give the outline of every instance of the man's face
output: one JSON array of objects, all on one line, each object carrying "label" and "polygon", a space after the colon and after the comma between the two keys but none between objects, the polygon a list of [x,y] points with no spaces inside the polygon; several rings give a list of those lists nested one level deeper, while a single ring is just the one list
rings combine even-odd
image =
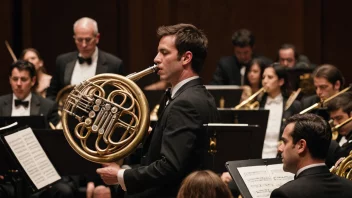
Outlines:
[{"label": "man's face", "polygon": [[[330,117],[333,121],[335,126],[342,123],[343,122],[349,118],[350,118],[350,115],[342,110],[342,108],[339,109],[335,111],[331,111],[330,113]],[[339,134],[344,136],[348,134],[348,133],[352,131],[352,122],[350,122],[343,126],[344,127],[339,128]]]},{"label": "man's face", "polygon": [[240,64],[247,64],[251,61],[252,57],[253,50],[251,46],[240,47],[238,46],[234,46],[234,53],[236,57]]},{"label": "man's face", "polygon": [[82,57],[87,58],[91,57],[95,50],[96,45],[99,43],[100,34],[95,35],[94,33],[94,29],[92,25],[84,25],[86,26],[81,25],[77,25],[75,28],[75,32],[74,39],[78,50]]},{"label": "man's face", "polygon": [[36,77],[31,78],[30,75],[29,71],[25,70],[23,70],[21,71],[16,68],[14,68],[9,79],[12,90],[16,97],[21,100],[25,99],[28,96],[31,91],[31,89],[34,85],[36,80]]},{"label": "man's face", "polygon": [[282,65],[286,67],[293,68],[296,63],[296,62],[293,49],[283,49],[279,50],[279,61],[280,65]]},{"label": "man's face", "polygon": [[320,77],[314,77],[314,85],[316,88],[316,93],[322,101],[323,100],[324,100],[335,94],[339,92],[340,84],[340,83],[338,80],[334,85],[327,80],[326,78]]},{"label": "man's face", "polygon": [[299,159],[298,145],[294,144],[293,141],[291,134],[292,133],[294,129],[295,123],[291,123],[286,126],[282,135],[282,141],[283,143],[279,146],[278,151],[281,153],[283,165],[283,170],[287,172],[290,172],[294,174],[298,171],[297,166]]},{"label": "man's face", "polygon": [[182,57],[178,60],[178,51],[175,46],[175,41],[176,37],[173,35],[168,35],[170,36],[165,36],[160,39],[158,48],[158,52],[155,58],[154,57],[154,62],[157,64],[159,69],[158,74],[160,76],[160,80],[163,80],[170,83],[174,86],[175,85],[179,82],[182,75],[183,70]]}]

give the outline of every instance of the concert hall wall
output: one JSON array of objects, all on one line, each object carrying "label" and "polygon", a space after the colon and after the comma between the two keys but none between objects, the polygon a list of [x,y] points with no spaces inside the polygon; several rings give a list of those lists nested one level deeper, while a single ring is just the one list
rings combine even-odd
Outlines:
[{"label": "concert hall wall", "polygon": [[[45,66],[51,75],[55,70],[55,58],[59,54],[75,50],[75,45],[72,37],[73,33],[73,23],[80,17],[87,16],[97,20],[101,37],[99,47],[123,59],[126,67],[126,74],[140,70],[153,64],[158,42],[156,35],[157,26],[181,23],[191,23],[204,30],[209,40],[209,52],[202,75],[205,85],[209,82],[216,67],[217,62],[221,56],[232,55],[231,34],[241,28],[248,28],[256,35],[256,51],[272,59],[276,59],[276,51],[282,43],[293,43],[300,52],[308,56],[314,64],[329,63],[334,64],[343,71],[347,82],[351,82],[352,74],[349,70],[349,56],[351,52],[351,40],[352,30],[348,16],[352,2],[348,1],[309,0],[248,0],[244,1],[234,0],[146,0],[115,0],[95,1],[79,0],[73,1],[19,0],[2,0],[0,5],[2,28],[0,35],[3,41],[7,39],[18,57],[22,49],[29,47],[34,47],[40,51],[45,61]],[[7,69],[13,60],[4,45],[2,43],[0,60],[4,72],[0,72],[2,87],[0,94],[10,93]],[[157,80],[157,76],[150,76],[137,83],[143,86]]]}]

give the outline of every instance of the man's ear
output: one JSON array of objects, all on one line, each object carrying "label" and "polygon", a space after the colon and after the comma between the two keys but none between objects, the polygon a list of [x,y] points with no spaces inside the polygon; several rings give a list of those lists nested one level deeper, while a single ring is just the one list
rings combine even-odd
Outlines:
[{"label": "man's ear", "polygon": [[285,80],[282,78],[280,80],[279,78],[279,83],[280,87],[284,85]]},{"label": "man's ear", "polygon": [[183,65],[186,65],[190,63],[193,57],[193,56],[192,52],[188,51],[186,51],[181,58],[181,59],[183,63]]},{"label": "man's ear", "polygon": [[302,153],[306,151],[307,149],[307,144],[305,140],[304,139],[300,139],[296,144],[296,145],[298,148],[298,153]]},{"label": "man's ear", "polygon": [[31,83],[31,87],[33,87],[35,85],[36,81],[36,76],[34,76],[33,78],[32,76]]}]

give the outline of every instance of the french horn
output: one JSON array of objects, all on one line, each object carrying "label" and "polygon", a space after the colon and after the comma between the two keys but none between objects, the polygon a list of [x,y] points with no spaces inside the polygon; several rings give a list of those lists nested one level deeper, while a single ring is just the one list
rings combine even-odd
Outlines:
[{"label": "french horn", "polygon": [[68,96],[64,104],[62,112],[62,123],[64,134],[71,147],[80,155],[87,160],[98,163],[115,162],[124,158],[134,151],[144,138],[149,126],[149,111],[148,102],[142,91],[134,81],[136,81],[144,76],[157,71],[157,64],[140,72],[131,74],[125,77],[117,74],[99,74],[89,79],[74,87]]}]

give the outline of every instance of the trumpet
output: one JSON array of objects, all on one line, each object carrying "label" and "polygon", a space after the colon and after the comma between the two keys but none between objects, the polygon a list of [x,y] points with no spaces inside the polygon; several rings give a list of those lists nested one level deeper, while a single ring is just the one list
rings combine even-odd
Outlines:
[{"label": "trumpet", "polygon": [[237,110],[240,109],[247,109],[251,110],[254,109],[258,109],[259,107],[259,103],[258,101],[254,101],[253,103],[253,101],[257,96],[265,92],[265,90],[263,86],[262,88],[255,93],[253,94],[247,99],[243,101],[238,105],[233,108]]},{"label": "trumpet", "polygon": [[301,111],[300,114],[302,114],[310,112],[315,109],[317,109],[325,106],[329,101],[343,93],[348,91],[349,90],[350,90],[352,85],[350,85],[350,86],[344,89],[330,97],[325,100],[321,100],[320,102],[316,103],[309,107]]}]

